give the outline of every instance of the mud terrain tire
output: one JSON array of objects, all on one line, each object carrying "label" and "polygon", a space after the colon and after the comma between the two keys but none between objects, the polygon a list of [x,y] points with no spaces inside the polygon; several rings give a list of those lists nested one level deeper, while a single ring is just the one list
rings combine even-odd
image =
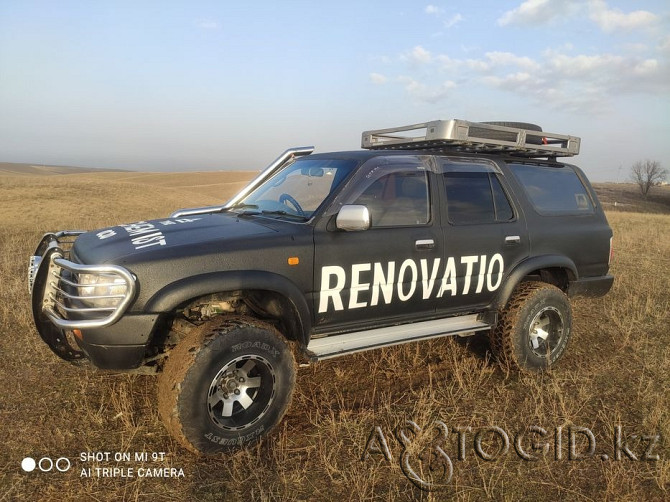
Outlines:
[{"label": "mud terrain tire", "polygon": [[518,370],[536,372],[546,370],[555,365],[564,353],[571,335],[572,314],[568,298],[558,287],[542,282],[523,282],[518,285],[504,310],[500,312],[498,323],[490,332],[490,345],[495,356],[504,365]]},{"label": "mud terrain tire", "polygon": [[158,389],[158,412],[167,429],[183,446],[197,453],[214,454],[237,449],[255,442],[279,423],[289,406],[295,382],[295,362],[291,349],[282,335],[271,325],[250,318],[238,317],[220,317],[207,322],[190,332],[171,352],[159,380]]}]

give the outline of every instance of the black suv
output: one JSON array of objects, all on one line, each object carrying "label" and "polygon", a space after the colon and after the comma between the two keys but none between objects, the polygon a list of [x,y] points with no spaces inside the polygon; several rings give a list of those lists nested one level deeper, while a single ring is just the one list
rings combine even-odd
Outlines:
[{"label": "black suv", "polygon": [[446,120],[363,133],[363,151],[312,154],[312,147],[288,150],[226,205],[177,211],[168,218],[122,225],[84,233],[69,231],[45,234],[30,262],[29,279],[35,323],[42,338],[60,358],[79,363],[88,361],[99,368],[159,373],[159,413],[171,433],[191,450],[212,454],[252,442],[276,426],[288,407],[295,381],[295,356],[315,361],[364,350],[449,335],[489,334],[492,351],[502,363],[530,372],[550,368],[561,358],[571,335],[571,295],[602,296],[610,289],[614,278],[608,275],[612,233],[594,191],[580,169],[556,158],[578,154],[580,138],[541,132],[540,127],[521,123],[480,123]]}]

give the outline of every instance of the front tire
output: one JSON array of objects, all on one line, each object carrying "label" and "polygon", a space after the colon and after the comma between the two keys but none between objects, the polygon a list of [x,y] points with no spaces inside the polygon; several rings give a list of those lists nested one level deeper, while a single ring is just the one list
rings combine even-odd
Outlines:
[{"label": "front tire", "polygon": [[570,339],[572,319],[571,307],[567,297],[557,286],[540,282],[523,282],[518,285],[504,310],[500,313],[498,322],[490,333],[491,347],[496,358],[504,365],[524,371],[542,371],[553,367],[562,357]]},{"label": "front tire", "polygon": [[172,350],[159,380],[158,391],[159,413],[167,429],[179,442],[192,451],[208,454],[216,454],[248,445],[258,440],[278,424],[289,406],[295,382],[295,361],[289,345],[278,331],[270,325],[250,318],[224,318],[211,320],[195,329]]}]

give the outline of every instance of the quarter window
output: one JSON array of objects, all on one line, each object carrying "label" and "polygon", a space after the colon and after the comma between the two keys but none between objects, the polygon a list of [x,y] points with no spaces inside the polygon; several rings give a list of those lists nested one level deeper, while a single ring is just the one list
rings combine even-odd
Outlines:
[{"label": "quarter window", "polygon": [[551,167],[545,166],[521,164],[510,164],[510,168],[523,187],[536,210],[541,214],[577,214],[592,213],[594,209],[591,199],[586,189],[574,170],[568,166]]}]

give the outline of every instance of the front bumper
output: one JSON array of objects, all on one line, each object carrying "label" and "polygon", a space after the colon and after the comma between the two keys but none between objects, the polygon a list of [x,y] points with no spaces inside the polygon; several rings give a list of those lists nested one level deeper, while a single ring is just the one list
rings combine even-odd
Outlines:
[{"label": "front bumper", "polygon": [[[95,366],[107,369],[129,369],[138,367],[142,362],[157,316],[145,315],[123,315],[135,297],[136,285],[134,276],[124,268],[112,265],[82,265],[69,261],[69,247],[81,232],[76,230],[45,234],[30,261],[28,279],[32,300],[32,309],[34,321],[40,336],[57,356],[74,363],[80,363],[88,358]],[[93,286],[81,283],[78,278],[82,275],[99,274],[103,277],[117,279],[112,286],[125,285],[123,294],[96,296],[85,294],[85,288],[106,287],[104,281]],[[109,302],[97,306],[96,301]]]},{"label": "front bumper", "polygon": [[154,315],[127,315],[111,327],[86,330],[80,330],[76,336],[72,331],[64,330],[57,327],[45,316],[40,317],[35,320],[37,329],[41,337],[54,352],[63,359],[78,365],[88,361],[97,368],[113,370],[127,370],[139,367],[144,361],[148,342],[151,338],[158,316]]}]

